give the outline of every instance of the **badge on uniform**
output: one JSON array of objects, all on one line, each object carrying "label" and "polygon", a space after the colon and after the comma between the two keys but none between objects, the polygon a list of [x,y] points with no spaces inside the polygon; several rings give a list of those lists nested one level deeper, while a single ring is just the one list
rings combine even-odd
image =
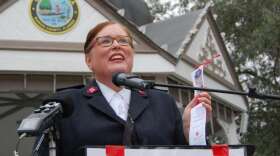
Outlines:
[{"label": "badge on uniform", "polygon": [[147,98],[147,93],[143,90],[138,90],[138,94],[143,97],[146,98]]},{"label": "badge on uniform", "polygon": [[98,90],[98,88],[96,87],[89,87],[87,90],[88,95],[89,94],[93,94],[97,92]]}]

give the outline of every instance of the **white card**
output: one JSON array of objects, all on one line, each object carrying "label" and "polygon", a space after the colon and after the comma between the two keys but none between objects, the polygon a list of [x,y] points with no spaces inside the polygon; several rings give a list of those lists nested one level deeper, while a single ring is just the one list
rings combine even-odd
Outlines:
[{"label": "white card", "polygon": [[[206,138],[205,134],[206,126],[206,109],[201,103],[191,109],[190,131],[189,134],[189,144],[192,145],[206,145]],[[203,74],[204,76],[203,69],[203,65],[202,65],[192,72],[191,77],[192,75],[193,85],[194,87],[198,87],[203,88],[204,86],[204,81]],[[195,90],[197,91],[194,92],[196,96],[200,91]]]},{"label": "white card", "polygon": [[206,110],[204,106],[201,103],[196,106],[192,108],[191,113],[190,129],[189,134],[189,145],[206,145],[205,126],[206,128]]}]

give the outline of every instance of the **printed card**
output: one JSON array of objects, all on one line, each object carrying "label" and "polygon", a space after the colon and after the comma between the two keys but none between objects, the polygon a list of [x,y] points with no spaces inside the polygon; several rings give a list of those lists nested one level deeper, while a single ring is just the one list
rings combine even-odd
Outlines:
[{"label": "printed card", "polygon": [[[194,87],[198,87],[203,88],[204,86],[204,76],[203,69],[203,65],[199,66],[196,70],[192,72],[191,77],[192,75],[193,85]],[[200,91],[195,90],[195,95],[197,95]]]},{"label": "printed card", "polygon": [[[199,104],[192,108],[191,113],[190,127],[189,136],[189,144],[192,145],[206,145],[206,136],[205,132],[206,128],[206,108],[201,104],[203,103],[199,103]],[[204,86],[203,69],[203,65],[201,65],[194,71],[192,73],[193,86],[203,88]],[[199,94],[200,91],[195,90],[195,95]]]}]

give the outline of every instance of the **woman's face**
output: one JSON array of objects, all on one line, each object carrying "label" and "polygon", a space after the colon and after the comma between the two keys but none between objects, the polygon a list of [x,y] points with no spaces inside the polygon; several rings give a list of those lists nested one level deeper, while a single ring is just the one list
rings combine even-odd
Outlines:
[{"label": "woman's face", "polygon": [[[133,64],[133,49],[131,46],[132,42],[129,37],[127,39],[128,34],[126,32],[123,27],[117,24],[113,24],[105,27],[102,30],[98,32],[96,36],[93,40],[91,44],[93,44],[92,48],[88,54],[86,54],[86,63],[90,69],[94,72],[97,80],[111,80],[112,74],[118,72],[122,72],[127,73],[131,72]],[[110,38],[113,39],[112,45],[108,44],[110,40]],[[128,39],[131,44],[127,45],[125,44]]]}]

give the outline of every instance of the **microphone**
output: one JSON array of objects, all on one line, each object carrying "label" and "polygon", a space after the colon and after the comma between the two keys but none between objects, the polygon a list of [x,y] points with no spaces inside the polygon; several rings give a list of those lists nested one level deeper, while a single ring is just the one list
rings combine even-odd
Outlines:
[{"label": "microphone", "polygon": [[41,134],[44,130],[54,125],[55,121],[56,120],[61,118],[62,117],[66,117],[70,116],[73,112],[73,103],[70,97],[67,97],[62,99],[60,98],[51,98],[43,101],[43,103],[39,108],[34,110],[30,115],[23,119],[20,125],[17,130],[18,135],[20,136],[24,133],[28,136],[37,136]]},{"label": "microphone", "polygon": [[137,75],[130,75],[123,73],[114,73],[112,77],[112,82],[117,86],[123,86],[127,87],[131,89],[135,88],[136,89],[142,89],[140,90],[148,89],[152,88],[153,84],[154,83],[150,81],[146,81],[139,78],[138,77]]}]

